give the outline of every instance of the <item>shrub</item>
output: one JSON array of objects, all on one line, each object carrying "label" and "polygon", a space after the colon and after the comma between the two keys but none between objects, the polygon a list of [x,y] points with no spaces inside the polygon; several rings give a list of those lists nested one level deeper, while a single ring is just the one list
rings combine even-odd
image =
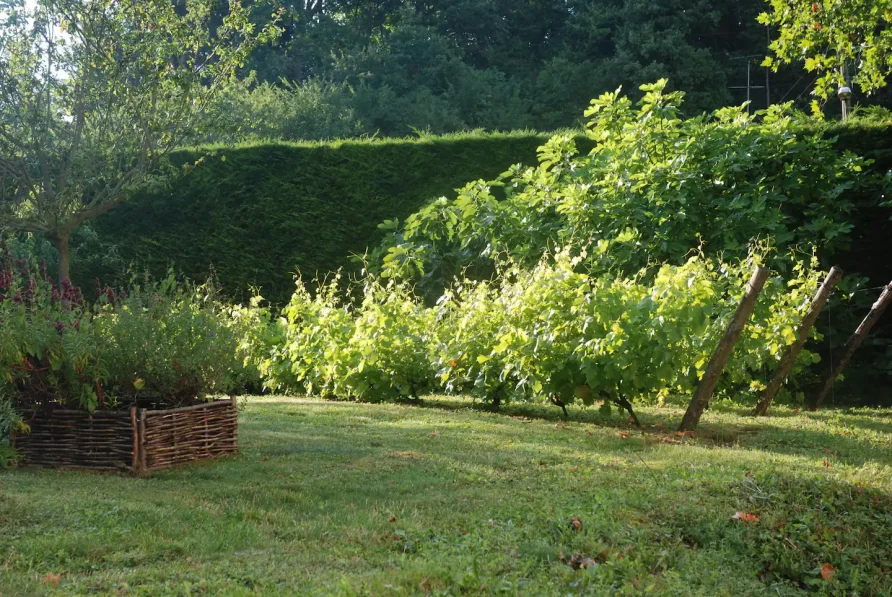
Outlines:
[{"label": "shrub", "polygon": [[25,259],[14,260],[4,242],[0,259],[0,393],[14,396],[19,404],[31,407],[53,403],[82,406],[88,409],[94,409],[101,396],[102,381],[101,362],[95,357],[90,339],[92,322],[89,307],[84,303],[81,293],[66,280],[59,287],[48,277],[44,266],[37,268]]},{"label": "shrub", "polygon": [[242,328],[216,299],[212,287],[177,282],[172,275],[159,283],[144,282],[125,292],[97,287],[97,303],[85,303],[79,290],[64,281],[58,287],[45,271],[24,260],[13,262],[8,252],[0,260],[0,395],[10,396],[17,408],[60,406],[86,409],[126,407],[139,401],[172,406],[203,399],[210,395],[233,392],[252,375],[245,365],[246,354],[240,345]]},{"label": "shrub", "polygon": [[538,168],[514,167],[499,179],[469,182],[454,200],[441,199],[409,217],[380,252],[383,275],[419,279],[435,289],[447,283],[456,272],[467,267],[480,278],[489,275],[493,263],[506,255],[523,266],[532,266],[550,247],[586,243],[598,248],[590,253],[588,266],[629,275],[652,263],[683,264],[692,247],[700,246],[708,254],[743,259],[753,238],[769,239],[784,257],[788,249],[803,244],[819,246],[825,255],[845,247],[853,227],[850,217],[855,205],[849,199],[851,192],[870,186],[879,200],[880,179],[865,172],[870,162],[838,148],[819,131],[804,131],[804,118],[785,106],[774,106],[751,117],[743,107],[722,109],[711,115],[685,119],[678,117],[683,94],[664,92],[666,81],[641,87],[645,94],[637,109],[617,92],[605,94],[592,102],[587,133],[596,146],[588,155],[579,155],[574,137],[557,135],[540,148]]},{"label": "shrub", "polygon": [[[599,399],[630,410],[635,399],[659,400],[673,393],[691,393],[737,306],[755,262],[764,259],[757,253],[742,261],[724,262],[697,254],[681,265],[662,265],[627,277],[585,273],[586,252],[567,249],[529,269],[516,266],[500,272],[497,281],[458,280],[433,307],[425,307],[406,284],[369,277],[361,289],[361,300],[354,301],[340,291],[337,277],[312,293],[301,283],[285,312],[285,344],[274,367],[266,366],[269,386],[330,397],[372,400],[416,399],[419,391],[430,388],[473,397],[496,405],[513,400],[546,400],[563,407],[578,400],[588,405]],[[722,390],[737,400],[762,388],[761,380],[796,337],[794,333],[820,280],[816,260],[805,263],[792,258],[792,274],[775,274],[770,280],[726,370]],[[799,370],[816,357],[806,350],[800,355]]]},{"label": "shrub", "polygon": [[242,328],[234,324],[227,309],[217,300],[214,284],[196,285],[177,281],[172,274],[160,282],[133,285],[130,291],[115,297],[110,291],[100,298],[91,326],[92,355],[103,367],[103,392],[114,399],[113,404],[130,404],[140,399],[152,399],[166,406],[178,406],[233,392],[243,386],[249,375],[244,363],[245,357],[240,350]]},{"label": "shrub", "polygon": [[339,286],[340,276],[335,276],[313,293],[300,281],[290,303],[284,310],[285,324],[284,344],[281,350],[260,364],[260,369],[267,374],[267,386],[275,390],[303,391],[311,395],[379,401],[403,398],[418,399],[418,393],[430,388],[431,368],[428,358],[433,313],[422,306],[408,287],[392,282],[385,284],[374,278],[367,279],[360,290],[362,299],[356,307],[343,297]]},{"label": "shrub", "polygon": [[18,458],[12,446],[12,434],[18,432],[28,432],[29,428],[22,419],[21,415],[14,407],[12,399],[5,393],[0,393],[0,469],[6,468],[14,464]]},{"label": "shrub", "polygon": [[334,139],[356,136],[363,131],[349,103],[349,90],[343,85],[328,84],[317,79],[311,79],[301,84],[284,81],[274,85],[267,82],[257,84],[255,77],[251,76],[246,80],[233,82],[221,93],[208,113],[208,122],[203,126],[208,132],[204,141],[234,143],[247,141],[266,140],[296,141]]},{"label": "shrub", "polygon": [[286,305],[294,289],[294,272],[303,272],[308,279],[323,277],[340,269],[353,274],[360,269],[350,258],[380,244],[386,232],[377,226],[386,219],[403,219],[437,196],[448,194],[471,178],[495,178],[513,163],[534,161],[537,149],[548,137],[531,131],[506,134],[470,133],[450,136],[401,139],[371,139],[316,143],[260,142],[182,150],[172,157],[177,166],[206,158],[167,188],[139,194],[93,223],[96,237],[81,239],[72,260],[73,279],[89,290],[95,278],[124,285],[129,277],[122,273],[122,264],[132,264],[156,278],[164,277],[171,266],[193,280],[205,280],[211,272],[223,286],[225,297],[247,303],[255,287],[277,308]]},{"label": "shrub", "polygon": [[282,360],[276,357],[283,348],[285,337],[285,329],[280,318],[275,318],[261,295],[255,293],[247,306],[234,305],[227,308],[230,327],[238,340],[237,353],[241,361],[240,386],[252,393],[258,394],[263,391],[265,377],[280,377],[283,373],[273,373],[270,367],[281,366]]},{"label": "shrub", "polygon": [[[752,262],[725,263],[696,256],[680,266],[667,265],[626,278],[604,275],[593,276],[576,270],[586,255],[563,252],[530,270],[515,269],[499,284],[465,282],[458,287],[471,289],[449,292],[439,306],[440,344],[434,364],[446,392],[469,393],[496,404],[511,399],[545,399],[562,406],[578,401],[589,404],[600,398],[630,409],[632,400],[664,398],[671,393],[692,392],[737,304],[752,268]],[[819,273],[797,262],[795,276],[788,281],[778,274],[771,278],[727,368],[724,382],[727,392],[736,392],[741,384],[752,392],[762,388],[758,379],[795,339],[795,329],[808,305],[810,294],[816,289]],[[806,351],[800,358],[800,364],[809,362],[815,357]]]}]

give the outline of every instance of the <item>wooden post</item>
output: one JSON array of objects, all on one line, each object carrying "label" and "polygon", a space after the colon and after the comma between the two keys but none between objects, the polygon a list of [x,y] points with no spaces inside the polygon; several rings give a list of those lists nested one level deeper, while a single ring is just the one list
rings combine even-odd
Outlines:
[{"label": "wooden post", "polygon": [[753,416],[764,416],[777,393],[789,374],[795,362],[797,357],[807,340],[809,331],[813,327],[831,292],[843,276],[843,270],[837,267],[833,267],[818,290],[799,328],[798,338],[789,348],[776,369],[770,382],[761,395],[753,412]]},{"label": "wooden post", "polygon": [[892,281],[885,288],[879,298],[872,306],[870,311],[847,342],[841,354],[823,379],[818,392],[808,410],[816,411],[821,405],[832,388],[834,382],[844,369],[855,352],[860,346],[870,331],[881,317],[883,313],[892,301]]},{"label": "wooden post", "polygon": [[145,421],[146,415],[146,409],[139,409],[138,425],[139,439],[139,475],[147,475],[146,443]]},{"label": "wooden post", "polygon": [[236,419],[234,433],[234,438],[237,452],[238,438],[238,419],[237,421],[238,413],[237,396],[233,394],[230,397],[233,409],[236,415]]},{"label": "wooden post", "polygon": [[138,475],[140,474],[139,469],[139,433],[137,419],[137,410],[136,406],[130,407],[130,418],[133,435],[133,445],[132,462],[131,466],[133,473]]},{"label": "wooden post", "polygon": [[757,266],[748,284],[744,295],[723,337],[720,341],[694,394],[680,426],[679,431],[693,431],[696,427],[703,412],[708,404],[726,364],[732,353],[734,346],[740,335],[755,306],[757,299],[763,288],[768,276],[768,271],[761,266]]}]

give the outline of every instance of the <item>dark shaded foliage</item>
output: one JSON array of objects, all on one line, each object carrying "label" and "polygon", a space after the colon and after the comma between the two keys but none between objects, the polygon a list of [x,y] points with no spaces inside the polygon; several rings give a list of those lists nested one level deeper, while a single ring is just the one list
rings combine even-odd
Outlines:
[{"label": "dark shaded foliage", "polygon": [[[496,135],[461,135],[420,139],[339,142],[331,144],[258,144],[219,149],[165,191],[139,195],[97,222],[91,252],[110,253],[113,244],[118,260],[77,259],[73,275],[77,280],[114,279],[124,276],[120,263],[131,263],[161,276],[171,264],[193,279],[204,279],[212,268],[227,296],[245,300],[252,285],[275,304],[285,304],[293,291],[293,274],[300,270],[308,279],[345,267],[357,272],[360,267],[350,257],[378,245],[385,234],[377,226],[386,219],[406,217],[434,197],[453,194],[453,189],[474,178],[491,179],[517,162],[534,162],[537,148],[548,138],[539,134],[522,132]],[[174,157],[183,162],[197,159],[203,150],[186,150]]]}]

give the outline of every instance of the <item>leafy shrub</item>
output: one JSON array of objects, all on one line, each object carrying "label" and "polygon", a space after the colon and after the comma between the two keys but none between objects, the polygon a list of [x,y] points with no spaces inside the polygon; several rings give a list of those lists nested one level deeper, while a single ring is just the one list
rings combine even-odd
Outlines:
[{"label": "leafy shrub", "polygon": [[211,272],[222,285],[225,297],[247,304],[255,287],[277,308],[287,304],[294,289],[294,271],[321,277],[341,269],[354,273],[359,269],[350,258],[380,244],[385,232],[377,227],[385,219],[404,218],[435,197],[449,193],[472,178],[497,176],[514,163],[535,160],[536,150],[547,138],[537,132],[521,132],[506,134],[471,133],[441,137],[351,140],[328,143],[260,143],[185,149],[171,157],[177,166],[205,159],[162,190],[140,193],[93,223],[97,239],[85,238],[74,249],[72,264],[72,278],[89,290],[95,278],[119,285],[129,281],[120,264],[132,264],[156,278],[164,277],[171,266],[193,280],[205,280]]},{"label": "leafy shrub", "polygon": [[349,93],[345,86],[329,84],[312,78],[301,85],[283,80],[277,86],[266,82],[258,84],[253,76],[245,80],[232,83],[216,100],[215,104],[209,112],[204,141],[229,143],[273,139],[285,141],[320,140],[343,138],[359,135],[362,131],[349,103]]},{"label": "leafy shrub", "polygon": [[[268,306],[264,304],[264,298],[256,293],[247,306],[234,305],[227,308],[228,324],[238,341],[236,354],[241,358],[240,385],[250,392],[258,394],[263,391],[265,377],[278,378],[282,373],[272,373],[270,368],[283,362],[277,356],[284,346],[285,334],[281,319],[276,319]],[[260,368],[262,363],[264,367],[262,372]]]},{"label": "leafy shrub", "polygon": [[0,393],[0,469],[6,468],[12,465],[16,462],[17,456],[12,446],[12,434],[17,433],[28,432],[29,428],[26,423],[22,420],[21,414],[14,408],[13,402],[8,395],[4,393]]},{"label": "leafy shrub", "polygon": [[[578,401],[589,404],[599,398],[630,408],[631,401],[643,398],[656,399],[677,392],[692,392],[737,305],[752,268],[752,262],[725,263],[696,256],[680,266],[663,265],[655,274],[643,271],[636,277],[593,276],[574,270],[587,256],[564,252],[528,271],[516,269],[500,284],[464,282],[470,290],[448,292],[440,306],[441,343],[434,362],[445,391],[471,394],[496,403],[512,398],[539,398],[565,405]],[[732,391],[742,384],[754,391],[762,386],[752,378],[781,357],[784,348],[795,340],[795,330],[818,283],[818,273],[797,262],[795,277],[788,282],[780,274],[771,278],[725,372],[725,388]],[[809,363],[815,356],[805,352],[799,363]]]},{"label": "leafy shrub", "polygon": [[92,354],[103,367],[103,392],[114,399],[114,403],[131,404],[142,397],[153,398],[167,406],[177,406],[231,392],[243,386],[249,374],[245,369],[244,356],[239,350],[243,328],[235,325],[226,308],[217,301],[212,283],[199,286],[177,281],[172,274],[160,282],[132,286],[130,291],[117,296],[108,293],[99,301],[91,326]]},{"label": "leafy shrub", "polygon": [[769,239],[784,257],[787,249],[801,244],[816,245],[827,254],[844,247],[852,229],[850,191],[879,184],[877,178],[863,172],[870,162],[850,152],[841,152],[818,131],[804,131],[804,117],[792,112],[789,105],[777,106],[750,116],[743,107],[721,109],[709,117],[679,118],[683,93],[665,93],[666,81],[641,87],[645,93],[636,111],[629,100],[618,93],[607,93],[592,102],[587,133],[596,146],[588,155],[579,155],[574,137],[558,134],[539,149],[540,162],[537,168],[514,167],[496,180],[471,182],[452,200],[441,199],[409,217],[401,229],[397,229],[379,254],[384,275],[422,280],[435,289],[446,284],[456,272],[468,267],[480,278],[489,275],[493,262],[506,255],[519,264],[531,267],[549,247],[588,243],[598,248],[589,255],[588,266],[630,275],[651,263],[683,263],[692,247],[700,246],[710,255],[743,258],[753,238]]},{"label": "leafy shrub", "polygon": [[0,260],[0,393],[12,397],[15,407],[28,409],[53,405],[85,409],[126,407],[138,400],[174,406],[237,389],[251,374],[244,364],[246,355],[240,346],[242,329],[223,306],[216,301],[212,287],[177,282],[172,275],[159,283],[135,284],[129,293],[97,287],[98,301],[93,304],[84,301],[81,292],[65,280],[58,287],[42,267],[38,268],[24,259],[14,262],[6,249]]},{"label": "leafy shrub", "polygon": [[[270,387],[331,397],[383,400],[411,397],[428,388],[471,396],[496,405],[513,400],[544,399],[562,406],[578,401],[588,404],[600,399],[631,410],[632,401],[692,392],[737,306],[758,254],[738,262],[725,262],[696,255],[682,265],[664,265],[629,277],[586,273],[579,268],[589,259],[585,251],[566,250],[542,260],[532,270],[516,266],[500,272],[497,281],[458,280],[433,307],[425,307],[406,284],[369,278],[362,288],[362,299],[354,302],[340,290],[337,277],[312,293],[301,283],[285,312],[285,347],[262,367]],[[727,369],[722,390],[735,397],[762,389],[760,379],[796,338],[795,332],[821,276],[814,259],[808,264],[794,260],[792,275],[775,274],[768,282]],[[816,358],[806,350],[800,355],[800,367]]]},{"label": "leafy shrub", "polygon": [[39,269],[25,259],[14,260],[4,242],[0,263],[0,385],[0,392],[17,397],[19,402],[31,406],[55,402],[95,408],[98,398],[96,391],[101,389],[101,364],[95,357],[90,339],[92,320],[80,292],[65,280],[59,287],[49,278],[43,264]]},{"label": "leafy shrub", "polygon": [[271,388],[305,392],[315,395],[372,400],[394,400],[402,397],[418,399],[418,393],[430,388],[431,372],[428,359],[433,312],[424,308],[406,286],[392,282],[385,284],[376,279],[368,279],[361,289],[362,300],[357,307],[341,297],[338,275],[312,293],[300,281],[291,302],[283,311],[286,321],[285,341],[282,351],[259,365],[268,377],[267,385]]}]

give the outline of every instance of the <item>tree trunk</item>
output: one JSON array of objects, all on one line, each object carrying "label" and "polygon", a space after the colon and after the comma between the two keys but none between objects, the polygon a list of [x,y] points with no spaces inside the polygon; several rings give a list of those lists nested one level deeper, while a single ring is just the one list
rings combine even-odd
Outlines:
[{"label": "tree trunk", "polygon": [[759,399],[753,413],[754,416],[761,416],[765,415],[772,401],[789,374],[795,362],[797,357],[807,340],[809,330],[813,327],[831,292],[843,276],[843,270],[834,266],[817,292],[800,326],[797,340],[791,345],[778,366],[771,380]]},{"label": "tree trunk", "polygon": [[70,235],[69,233],[57,231],[47,235],[49,239],[56,248],[58,256],[58,279],[60,284],[65,280],[70,280],[70,254],[69,245]]},{"label": "tree trunk", "polygon": [[768,271],[760,266],[757,266],[747,286],[745,294],[729,324],[712,357],[684,416],[679,431],[694,431],[703,412],[707,406],[727,362],[733,351],[734,346],[740,335],[755,306],[757,298],[763,288],[768,276]]},{"label": "tree trunk", "polygon": [[892,301],[892,282],[884,290],[879,298],[872,306],[871,310],[845,345],[842,353],[838,358],[835,363],[831,363],[831,371],[825,375],[819,390],[813,402],[808,409],[812,411],[817,411],[832,388],[834,382],[844,369],[855,352],[860,346],[870,331],[880,318],[885,310]]}]

